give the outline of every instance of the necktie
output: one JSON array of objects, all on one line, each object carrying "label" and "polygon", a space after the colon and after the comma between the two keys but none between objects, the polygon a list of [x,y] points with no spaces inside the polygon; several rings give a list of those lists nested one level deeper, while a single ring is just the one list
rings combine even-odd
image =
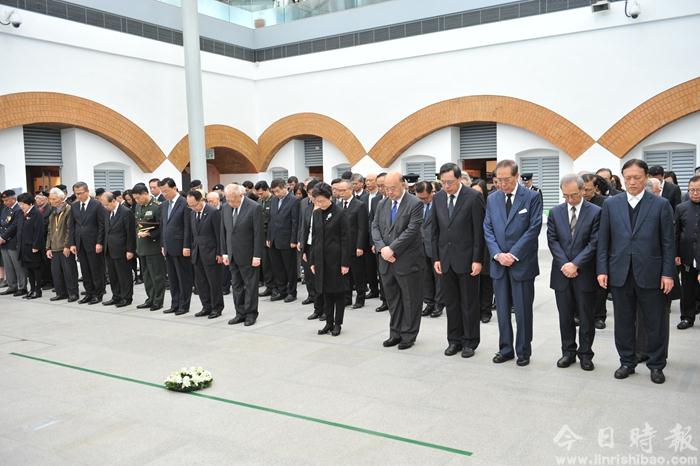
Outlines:
[{"label": "necktie", "polygon": [[235,227],[237,221],[238,213],[238,208],[234,208],[233,211],[232,219],[232,223]]},{"label": "necktie", "polygon": [[507,217],[509,216],[512,206],[512,193],[508,194],[507,193],[506,210]]},{"label": "necktie", "polygon": [[426,204],[424,215],[424,223],[428,219],[431,206],[430,202],[429,204]]},{"label": "necktie", "polygon": [[347,209],[348,205],[348,201],[346,201],[348,200],[344,201],[344,209]]},{"label": "necktie", "polygon": [[573,238],[577,221],[576,211],[576,207],[572,205],[571,209],[572,217],[571,215],[570,226],[570,231]]},{"label": "necktie", "polygon": [[81,213],[84,213],[86,209],[85,204],[86,203],[81,203],[81,210],[80,208]]},{"label": "necktie", "polygon": [[391,212],[391,223],[393,224],[395,221],[397,215],[398,207],[398,201],[394,200],[396,201],[393,201]]},{"label": "necktie", "polygon": [[200,222],[201,220],[201,211],[199,212],[197,212],[197,222]]},{"label": "necktie", "polygon": [[279,200],[278,205],[278,212],[281,211],[284,199],[285,198],[283,198]]},{"label": "necktie", "polygon": [[169,219],[173,206],[173,202],[171,199],[168,204],[168,210],[167,215],[168,219]]},{"label": "necktie", "polygon": [[110,215],[110,222],[114,217],[115,213],[113,210]]},{"label": "necktie", "polygon": [[449,199],[448,208],[448,215],[451,219],[453,213],[454,207],[454,203],[455,195],[450,195]]}]

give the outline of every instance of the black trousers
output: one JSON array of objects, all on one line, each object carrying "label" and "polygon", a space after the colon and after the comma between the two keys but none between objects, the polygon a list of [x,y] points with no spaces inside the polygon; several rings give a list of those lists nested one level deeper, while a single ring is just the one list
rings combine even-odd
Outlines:
[{"label": "black trousers", "polygon": [[[305,283],[307,289],[308,297],[314,301],[317,295],[316,289],[315,278],[313,273],[311,272],[310,267],[308,260],[310,253],[310,245],[306,244],[304,248],[301,260],[302,266],[304,271]],[[307,261],[304,260],[304,254],[306,255]]]},{"label": "black trousers", "polygon": [[79,296],[77,263],[73,254],[71,254],[67,257],[64,256],[62,251],[53,251],[53,257],[50,262],[54,288],[57,296]]},{"label": "black trousers", "polygon": [[248,264],[239,265],[231,261],[230,268],[232,279],[232,292],[236,314],[237,316],[241,316],[247,318],[252,317],[257,318],[258,314],[258,302],[259,268]]},{"label": "black trousers", "polygon": [[116,301],[124,301],[131,302],[133,298],[133,281],[131,267],[131,261],[127,261],[125,257],[113,258],[107,257],[107,264],[110,280],[110,286],[112,293],[112,299]]},{"label": "black trousers", "polygon": [[45,254],[42,254],[41,271],[40,284],[43,286],[48,285],[52,285],[53,282],[51,268],[51,262]]},{"label": "black trousers", "polygon": [[[560,333],[562,345],[562,355],[573,357],[578,355],[579,359],[592,359],[594,355],[592,346],[595,335],[594,316],[596,295],[597,291],[582,291],[574,285],[573,280],[569,280],[567,290],[555,290],[555,297],[558,309]],[[576,339],[576,326],[574,320],[574,315],[578,315],[580,321],[579,332],[579,343],[577,348]]]},{"label": "black trousers", "polygon": [[352,300],[352,290],[356,291],[357,298],[360,303],[364,302],[367,287],[366,272],[366,266],[364,256],[357,257],[354,252],[350,259],[350,276],[351,290],[348,290],[345,294],[346,300]]},{"label": "black trousers", "polygon": [[342,325],[344,316],[345,306],[345,292],[339,293],[321,293],[318,295],[319,301],[319,305],[323,307],[323,311],[326,317],[326,325]]},{"label": "black trousers", "polygon": [[267,288],[274,289],[275,287],[273,268],[271,257],[270,248],[264,247],[263,250],[261,259],[260,276],[259,282],[264,284]]},{"label": "black trousers", "polygon": [[697,280],[698,270],[691,266],[681,266],[681,282],[682,280],[680,307],[680,316],[681,320],[686,320],[693,323],[700,308],[700,285]]},{"label": "black trousers", "polygon": [[204,310],[212,312],[221,312],[224,307],[222,283],[223,279],[223,271],[224,267],[220,264],[204,264],[199,256],[194,264],[194,276],[200,301]]},{"label": "black trousers", "polygon": [[447,339],[450,344],[456,344],[476,349],[480,342],[480,315],[478,278],[464,273],[458,274],[451,268],[442,271],[442,289],[446,306],[447,324]]},{"label": "black trousers", "polygon": [[35,291],[41,293],[41,285],[42,267],[41,262],[36,262],[38,263],[33,263],[23,266],[27,276],[29,293]]},{"label": "black trousers", "polygon": [[426,262],[424,272],[424,281],[423,288],[424,292],[423,301],[426,305],[441,308],[439,307],[444,306],[444,302],[442,282],[442,277],[435,272],[432,259],[426,256]]},{"label": "black trousers", "polygon": [[146,302],[156,307],[162,306],[163,304],[167,278],[166,271],[166,265],[164,257],[160,254],[140,256],[144,286],[147,296]]},{"label": "black trousers", "polygon": [[[637,285],[631,266],[626,280],[622,287],[611,287],[613,296],[615,324],[615,341],[621,364],[634,368],[638,362],[635,354],[637,325],[641,325],[639,331],[644,331],[647,337],[646,349],[649,357],[646,365],[651,369],[663,369],[666,364],[669,333],[668,314],[666,310],[666,297],[659,288],[642,288]],[[638,306],[641,319],[637,319],[637,310]]]},{"label": "black trousers", "polygon": [[482,273],[479,277],[479,285],[480,307],[480,313],[482,317],[492,317],[492,307],[494,300],[493,282],[489,274]]},{"label": "black trousers", "polygon": [[100,297],[104,294],[105,286],[105,258],[103,253],[98,254],[93,251],[87,251],[85,247],[78,250],[78,259],[80,263],[80,267],[83,280],[83,284],[87,296],[93,297]]},{"label": "black trousers", "polygon": [[297,292],[297,278],[296,263],[297,257],[296,250],[291,248],[279,249],[273,247],[268,249],[275,278],[275,287],[278,293],[284,296],[290,295],[296,298]]},{"label": "black trousers", "polygon": [[229,267],[224,267],[223,278],[222,287],[223,291],[230,290],[231,288],[232,283],[232,279],[231,272]]},{"label": "black trousers", "polygon": [[192,263],[190,257],[166,255],[166,259],[171,298],[171,308],[178,310],[189,310],[192,292],[193,281],[192,272]]},{"label": "black trousers", "polygon": [[365,267],[366,281],[369,287],[371,293],[377,293],[379,290],[379,282],[377,266],[377,256],[374,254],[366,252],[363,257],[364,259]]}]

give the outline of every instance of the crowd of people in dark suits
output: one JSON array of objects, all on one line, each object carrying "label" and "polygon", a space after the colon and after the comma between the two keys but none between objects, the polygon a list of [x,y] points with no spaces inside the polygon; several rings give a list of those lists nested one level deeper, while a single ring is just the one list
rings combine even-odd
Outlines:
[{"label": "crowd of people in dark suits", "polygon": [[[0,219],[0,249],[3,263],[2,294],[37,300],[47,288],[56,292],[49,300],[122,307],[133,305],[134,284],[144,283],[147,298],[137,309],[163,310],[165,289],[170,290],[170,307],[161,312],[182,315],[190,311],[192,294],[197,293],[203,308],[194,316],[212,319],[222,316],[226,295],[232,294],[235,315],[227,323],[255,325],[260,297],[291,304],[297,300],[298,281],[304,282],[309,296],[301,304],[314,306],[308,319],[326,321],[317,334],[340,335],[346,307],[362,309],[368,299],[381,299],[376,312],[390,311],[389,336],[383,347],[412,348],[419,334],[421,317],[447,315],[447,356],[473,357],[480,343],[480,324],[490,322],[494,306],[498,317],[499,342],[494,364],[516,359],[517,366],[528,366],[532,352],[534,281],[539,274],[538,239],[543,221],[543,197],[528,173],[521,174],[514,160],[500,160],[489,180],[472,180],[454,163],[443,164],[433,183],[397,173],[361,174],[348,172],[329,184],[310,178],[301,183],[295,178],[217,185],[207,194],[196,180],[182,193],[173,178],[153,179],[124,192],[91,191],[85,182],[74,183],[70,197],[62,184],[38,195],[5,191]],[[684,198],[673,173],[633,158],[622,166],[626,192],[609,169],[563,176],[560,187],[564,201],[550,210],[546,226],[547,243],[552,255],[550,286],[555,293],[562,347],[557,367],[567,367],[579,360],[582,370],[592,371],[594,332],[606,328],[606,304],[611,293],[615,318],[615,343],[621,361],[614,377],[626,378],[645,360],[654,383],[663,383],[668,350],[670,301],[681,298],[680,330],[693,327],[700,297],[697,242],[700,229],[700,175],[691,178]],[[111,299],[102,300],[109,283]]]}]

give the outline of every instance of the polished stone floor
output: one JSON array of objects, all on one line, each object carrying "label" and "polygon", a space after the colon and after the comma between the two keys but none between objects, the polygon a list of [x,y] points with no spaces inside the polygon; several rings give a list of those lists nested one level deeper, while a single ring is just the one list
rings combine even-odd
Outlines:
[{"label": "polished stone floor", "polygon": [[[498,366],[490,362],[499,342],[496,321],[482,325],[482,342],[474,358],[444,357],[446,318],[424,318],[417,344],[407,351],[381,347],[388,334],[388,313],[375,313],[378,300],[371,300],[363,310],[348,310],[340,337],[315,335],[321,323],[306,320],[311,307],[261,300],[261,315],[255,327],[228,326],[232,305],[230,296],[226,297],[227,308],[220,319],[194,318],[199,302],[193,297],[192,313],[179,317],[144,310],[48,302],[49,293],[35,301],[0,296],[0,465],[181,464],[464,464],[497,465],[595,464],[608,458],[657,456],[697,461],[700,438],[699,327],[677,331],[678,302],[674,302],[671,319],[670,355],[665,385],[653,385],[644,366],[626,381],[612,378],[618,364],[613,339],[612,303],[608,303],[608,328],[597,333],[594,346],[596,370],[584,373],[577,365],[561,370],[554,365],[561,352],[554,295],[548,287],[549,256],[541,252],[542,273],[536,283],[533,354],[530,366],[522,368],[510,362]],[[174,393],[141,382],[160,384],[171,370],[190,365],[204,366],[216,379],[203,397]],[[144,300],[143,286],[137,286],[137,302]]]}]

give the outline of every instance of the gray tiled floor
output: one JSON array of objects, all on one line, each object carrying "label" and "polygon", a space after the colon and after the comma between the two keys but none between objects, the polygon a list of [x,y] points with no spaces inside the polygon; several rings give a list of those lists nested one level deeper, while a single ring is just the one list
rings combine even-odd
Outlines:
[{"label": "gray tiled floor", "polygon": [[[557,456],[572,454],[594,462],[596,454],[612,456],[643,453],[630,445],[630,432],[649,423],[657,432],[653,438],[653,455],[697,457],[697,451],[675,452],[666,437],[677,422],[698,436],[700,390],[697,355],[700,328],[677,331],[678,303],[674,302],[667,384],[653,385],[644,366],[628,380],[618,381],[611,376],[618,363],[613,341],[613,321],[595,336],[596,370],[588,374],[576,366],[559,370],[554,364],[560,354],[557,315],[552,292],[548,288],[549,258],[542,252],[542,274],[536,282],[533,358],[530,367],[518,368],[512,362],[497,366],[490,362],[498,340],[496,321],[482,326],[482,343],[473,359],[444,357],[446,318],[423,319],[417,346],[407,351],[382,348],[381,342],[387,335],[388,313],[375,314],[376,299],[361,310],[348,310],[342,335],[336,338],[315,335],[321,323],[306,321],[310,306],[261,302],[261,316],[255,327],[227,326],[232,307],[230,295],[223,318],[209,320],[187,315],[178,317],[127,308],[48,303],[48,292],[43,299],[32,301],[3,297],[0,302],[0,464],[346,464],[556,464]],[[212,400],[190,396],[10,355],[11,351],[159,384],[173,368],[200,364],[214,373],[215,383],[203,393],[473,452],[471,457]],[[568,452],[553,440],[565,424],[579,437]],[[598,429],[613,427],[615,448],[601,448],[598,444]],[[143,287],[138,286],[136,300],[143,299]],[[199,310],[197,297],[191,309]],[[700,448],[700,437],[691,444]]]}]

